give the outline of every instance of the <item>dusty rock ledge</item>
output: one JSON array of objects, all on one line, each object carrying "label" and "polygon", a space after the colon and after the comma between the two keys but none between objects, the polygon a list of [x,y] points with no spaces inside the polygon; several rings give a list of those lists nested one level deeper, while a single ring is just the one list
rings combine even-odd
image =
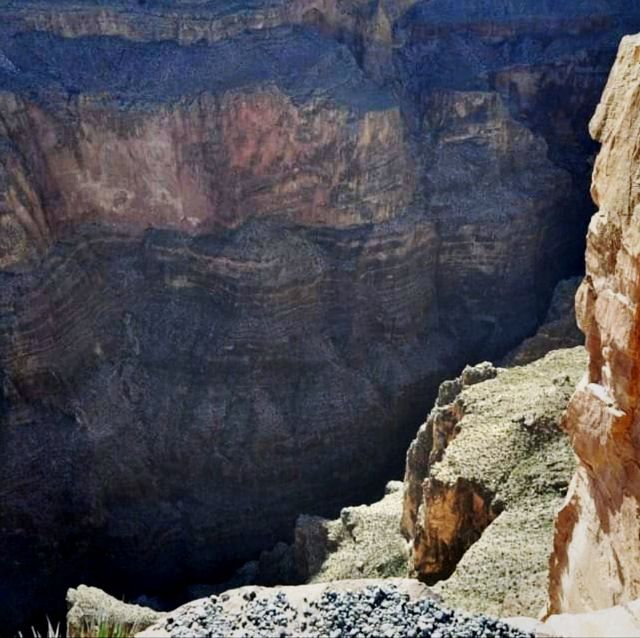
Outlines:
[{"label": "dusty rock ledge", "polygon": [[165,614],[137,605],[124,603],[97,588],[81,585],[76,588],[69,589],[67,593],[67,602],[69,609],[67,616],[67,635],[71,638],[85,635],[88,629],[96,633],[101,624],[111,627],[118,627],[123,631],[129,633],[136,630],[141,630],[160,621]]},{"label": "dusty rock ledge", "polygon": [[437,404],[409,449],[404,486],[403,530],[412,547],[411,565],[418,577],[435,587],[449,605],[497,615],[537,615],[544,606],[547,595],[548,556],[552,548],[552,529],[554,517],[566,493],[575,462],[568,440],[560,428],[562,415],[587,360],[584,347],[553,351],[534,363],[509,369],[497,369],[488,364],[466,369],[461,378],[442,384]]},{"label": "dusty rock ledge", "polygon": [[528,618],[506,618],[506,622],[525,631],[529,631],[541,638],[549,637],[576,638],[637,638],[640,634],[640,600],[636,600],[629,603],[597,611],[577,614],[560,614],[551,616],[545,622]]}]

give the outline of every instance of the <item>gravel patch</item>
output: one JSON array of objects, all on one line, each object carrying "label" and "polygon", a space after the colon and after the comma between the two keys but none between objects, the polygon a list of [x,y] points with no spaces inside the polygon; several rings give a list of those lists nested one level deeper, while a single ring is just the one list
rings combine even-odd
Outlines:
[{"label": "gravel patch", "polygon": [[290,597],[286,591],[250,588],[235,591],[235,600],[228,594],[212,596],[179,609],[157,625],[143,635],[162,635],[174,638],[202,638],[221,635],[238,637],[275,636],[282,638],[293,636],[319,636],[331,638],[365,638],[378,635],[383,638],[522,638],[533,636],[501,621],[482,615],[471,615],[449,609],[430,596],[414,597],[393,584],[367,586],[357,590],[325,589],[318,596]]}]

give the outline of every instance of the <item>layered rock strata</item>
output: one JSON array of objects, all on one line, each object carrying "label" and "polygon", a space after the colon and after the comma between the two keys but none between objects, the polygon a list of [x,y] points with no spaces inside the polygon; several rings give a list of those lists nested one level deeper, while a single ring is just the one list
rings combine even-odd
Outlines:
[{"label": "layered rock strata", "polygon": [[560,420],[586,359],[584,348],[553,351],[534,363],[509,369],[495,369],[489,364],[467,369],[460,379],[442,384],[437,405],[419,432],[407,455],[402,528],[411,545],[411,567],[419,578],[432,585],[448,604],[474,611],[500,615],[537,615],[545,603],[548,572],[548,558],[552,545],[554,516],[566,492],[575,464],[569,443],[560,428]]},{"label": "layered rock strata", "polygon": [[535,335],[525,340],[500,363],[505,366],[525,365],[542,357],[553,350],[584,345],[584,335],[577,326],[575,311],[575,295],[583,278],[578,277],[560,281],[554,292],[551,303],[543,324],[539,327]]},{"label": "layered rock strata", "polygon": [[496,14],[493,2],[262,0],[248,2],[2,1],[0,5],[0,553],[0,620],[5,627],[43,618],[48,593],[60,600],[67,586],[86,580],[129,595],[218,578],[280,539],[290,541],[299,512],[334,516],[344,505],[377,496],[402,459],[415,428],[431,404],[438,383],[470,361],[500,357],[537,329],[557,280],[574,272],[581,250],[578,229],[591,212],[578,198],[591,147],[579,132],[600,91],[619,34],[640,19],[640,9],[626,1],[582,3],[579,8],[508,3]]},{"label": "layered rock strata", "polygon": [[558,517],[550,577],[550,612],[582,612],[621,604],[640,597],[640,476],[637,471],[640,452],[638,414],[640,391],[638,387],[638,367],[640,363],[640,238],[638,234],[640,211],[638,141],[640,132],[640,36],[624,38],[601,102],[591,123],[591,134],[603,145],[594,169],[592,195],[599,208],[590,225],[586,258],[587,274],[576,299],[578,322],[585,334],[589,358],[588,370],[568,408],[565,425],[579,462],[566,502]]}]

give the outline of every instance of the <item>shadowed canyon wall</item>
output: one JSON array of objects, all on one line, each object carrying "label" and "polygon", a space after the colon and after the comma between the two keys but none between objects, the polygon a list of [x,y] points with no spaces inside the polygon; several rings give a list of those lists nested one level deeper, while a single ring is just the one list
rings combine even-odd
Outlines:
[{"label": "shadowed canyon wall", "polygon": [[550,612],[582,612],[626,603],[640,596],[640,549],[638,543],[640,532],[640,474],[638,469],[640,425],[638,421],[640,345],[640,237],[638,233],[640,209],[640,159],[638,153],[640,130],[640,36],[624,38],[602,100],[591,123],[591,133],[603,145],[594,169],[592,193],[599,210],[590,223],[586,260],[587,274],[576,299],[577,320],[585,334],[589,358],[588,371],[569,405],[565,423],[579,462],[566,502],[557,519],[554,553],[551,562],[550,587]]},{"label": "shadowed canyon wall", "polygon": [[585,2],[576,10],[545,2],[257,0],[250,2],[60,2],[0,2],[0,560],[1,621],[11,627],[38,613],[67,586],[83,580],[128,595],[203,580],[291,535],[297,513],[332,514],[342,505],[370,498],[400,468],[408,443],[433,399],[438,383],[470,361],[501,356],[536,330],[557,280],[580,270],[583,233],[592,210],[585,197],[592,145],[584,131],[623,33],[640,27],[640,9],[631,2]]}]

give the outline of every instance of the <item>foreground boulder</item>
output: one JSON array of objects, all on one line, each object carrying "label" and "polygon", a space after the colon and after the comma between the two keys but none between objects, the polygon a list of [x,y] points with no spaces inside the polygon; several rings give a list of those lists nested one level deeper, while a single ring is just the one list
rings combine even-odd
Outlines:
[{"label": "foreground boulder", "polygon": [[142,630],[160,621],[165,614],[138,605],[128,604],[118,600],[98,588],[81,585],[77,588],[67,591],[67,602],[69,609],[67,613],[67,636],[72,637],[102,635],[106,633],[129,636]]},{"label": "foreground boulder", "polygon": [[586,361],[584,347],[553,351],[533,364],[509,369],[496,369],[488,364],[467,369],[459,379],[442,384],[437,404],[408,452],[404,492],[403,530],[412,546],[411,566],[419,578],[430,584],[451,605],[498,615],[537,615],[545,604],[553,520],[566,492],[575,463],[569,443],[560,428],[561,418]]},{"label": "foreground boulder", "polygon": [[578,321],[585,334],[589,358],[587,373],[579,385],[567,411],[566,427],[579,462],[566,502],[557,519],[550,578],[549,613],[588,611],[625,603],[640,596],[640,422],[640,158],[638,152],[640,127],[640,35],[624,39],[601,102],[591,123],[592,136],[603,144],[594,169],[592,193],[599,210],[590,225],[586,258],[587,272],[576,301]]}]

